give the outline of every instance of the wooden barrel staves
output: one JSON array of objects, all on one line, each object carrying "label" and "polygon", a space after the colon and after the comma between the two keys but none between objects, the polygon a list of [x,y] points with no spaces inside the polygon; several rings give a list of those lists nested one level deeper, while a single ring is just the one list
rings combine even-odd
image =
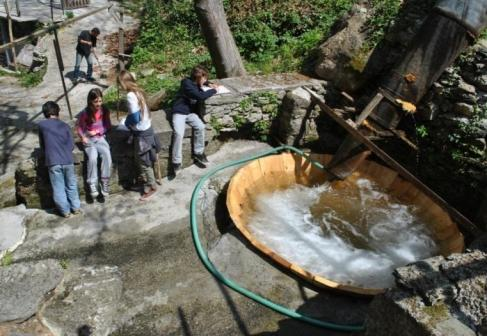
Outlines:
[{"label": "wooden barrel staves", "polygon": [[[278,155],[269,156],[254,161],[238,170],[231,180],[227,194],[227,207],[231,217],[236,226],[251,244],[277,263],[316,285],[324,287],[361,295],[375,295],[383,292],[385,288],[368,288],[340,283],[312,273],[287,260],[254,237],[249,229],[248,217],[253,213],[253,200],[258,194],[291,187],[296,184],[312,186],[326,182],[330,177],[326,172],[313,165],[307,159],[295,154],[286,153]],[[364,160],[349,179],[366,178],[374,182],[382,189],[402,202],[412,204],[418,209],[417,214],[425,222],[439,248],[439,252],[445,256],[463,251],[464,247],[464,239],[456,224],[452,220],[446,211],[409,182],[404,180],[398,173],[373,161]],[[310,159],[325,164],[331,161],[332,156],[321,154],[312,154]]]}]

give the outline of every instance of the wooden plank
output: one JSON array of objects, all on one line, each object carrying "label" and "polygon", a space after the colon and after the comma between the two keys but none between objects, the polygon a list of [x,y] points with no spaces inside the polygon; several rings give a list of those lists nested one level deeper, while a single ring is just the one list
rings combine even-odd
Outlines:
[{"label": "wooden plank", "polygon": [[361,113],[355,121],[355,124],[358,126],[370,115],[382,100],[385,97],[380,92],[376,94],[376,95],[369,103],[366,107]]},{"label": "wooden plank", "polygon": [[354,127],[350,125],[340,117],[323,101],[321,97],[311,90],[305,87],[305,88],[318,103],[321,109],[348,132],[355,139],[362,143],[376,154],[380,158],[398,172],[402,176],[413,184],[424,193],[444,208],[459,224],[463,228],[471,234],[475,236],[478,236],[483,232],[473,224],[469,219],[452,207],[442,198],[419,180],[406,169],[375,144],[364,136]]}]

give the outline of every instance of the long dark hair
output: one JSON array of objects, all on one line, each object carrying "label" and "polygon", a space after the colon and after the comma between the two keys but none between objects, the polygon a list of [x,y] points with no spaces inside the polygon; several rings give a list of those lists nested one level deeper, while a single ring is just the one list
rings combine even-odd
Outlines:
[{"label": "long dark hair", "polygon": [[[86,112],[88,116],[88,119],[89,123],[93,123],[96,121],[95,116],[95,112],[96,112],[93,106],[92,102],[98,98],[103,98],[103,94],[101,90],[98,88],[94,88],[89,91],[87,98],[87,103]],[[105,118],[106,110],[105,106],[103,104],[102,106],[103,118]]]}]

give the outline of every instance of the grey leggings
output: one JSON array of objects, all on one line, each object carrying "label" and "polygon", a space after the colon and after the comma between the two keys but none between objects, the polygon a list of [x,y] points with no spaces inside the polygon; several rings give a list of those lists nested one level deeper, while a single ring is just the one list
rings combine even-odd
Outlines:
[{"label": "grey leggings", "polygon": [[96,184],[98,181],[98,169],[97,165],[98,161],[98,156],[100,156],[102,161],[100,171],[101,175],[101,179],[109,179],[110,177],[112,161],[109,144],[104,137],[93,137],[89,139],[88,143],[84,145],[84,149],[86,154],[88,158],[87,167],[87,184]]}]

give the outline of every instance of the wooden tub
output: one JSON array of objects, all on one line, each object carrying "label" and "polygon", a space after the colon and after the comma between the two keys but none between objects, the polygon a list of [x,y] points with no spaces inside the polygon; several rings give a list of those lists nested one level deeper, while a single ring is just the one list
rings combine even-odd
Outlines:
[{"label": "wooden tub", "polygon": [[[250,243],[277,263],[316,285],[362,295],[373,295],[383,292],[385,288],[367,288],[340,283],[309,272],[297,265],[290,262],[256,239],[249,230],[247,219],[253,212],[253,200],[258,194],[287,188],[295,184],[310,186],[321,184],[327,181],[330,177],[327,173],[311,164],[308,160],[296,154],[285,153],[278,155],[268,156],[254,161],[238,170],[231,180],[227,194],[227,206],[231,217],[237,227]],[[462,252],[464,248],[464,239],[456,224],[452,220],[446,211],[419,190],[412,183],[406,181],[391,169],[369,160],[359,160],[360,164],[352,175],[346,179],[344,183],[363,177],[375,182],[379,186],[400,201],[414,205],[420,210],[416,213],[427,225],[438,245],[441,254],[445,256],[457,252]],[[332,159],[331,155],[312,154],[311,159],[326,165]]]}]

